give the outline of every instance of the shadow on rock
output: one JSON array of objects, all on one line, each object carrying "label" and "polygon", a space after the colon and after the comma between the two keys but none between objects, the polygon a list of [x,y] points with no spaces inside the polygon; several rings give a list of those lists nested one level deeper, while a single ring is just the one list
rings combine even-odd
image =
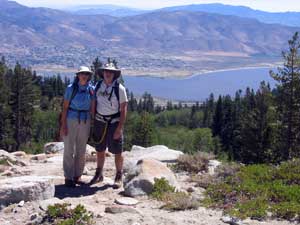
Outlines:
[{"label": "shadow on rock", "polygon": [[86,185],[76,186],[78,187],[74,188],[67,187],[64,185],[56,185],[55,188],[55,197],[61,199],[69,197],[80,197],[93,195],[97,192],[99,191],[103,191],[109,188],[112,188],[112,185],[107,184],[100,187],[93,187]]}]

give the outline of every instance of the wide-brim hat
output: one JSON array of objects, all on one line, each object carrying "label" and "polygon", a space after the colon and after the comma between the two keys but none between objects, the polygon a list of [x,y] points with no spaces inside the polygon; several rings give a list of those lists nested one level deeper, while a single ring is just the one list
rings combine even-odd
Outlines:
[{"label": "wide-brim hat", "polygon": [[103,64],[105,65],[101,68],[100,69],[100,77],[103,78],[103,73],[105,70],[108,71],[112,71],[114,74],[114,79],[118,79],[121,75],[121,70],[116,67],[113,63],[106,63],[108,64]]},{"label": "wide-brim hat", "polygon": [[76,75],[80,74],[81,73],[89,73],[91,76],[93,73],[90,69],[89,67],[84,66],[80,66],[80,67],[76,73]]}]

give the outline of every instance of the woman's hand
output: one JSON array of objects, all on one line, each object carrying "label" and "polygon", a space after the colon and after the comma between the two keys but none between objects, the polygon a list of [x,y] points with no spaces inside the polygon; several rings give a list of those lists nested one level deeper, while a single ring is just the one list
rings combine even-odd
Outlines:
[{"label": "woman's hand", "polygon": [[120,140],[122,135],[122,129],[118,127],[115,131],[114,134],[113,139],[116,140]]},{"label": "woman's hand", "polygon": [[67,125],[62,125],[60,131],[60,136],[63,137],[68,135],[68,132]]}]

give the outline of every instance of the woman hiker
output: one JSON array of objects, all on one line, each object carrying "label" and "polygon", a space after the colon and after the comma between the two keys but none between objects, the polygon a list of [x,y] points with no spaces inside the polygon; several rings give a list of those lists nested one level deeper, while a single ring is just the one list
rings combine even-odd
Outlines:
[{"label": "woman hiker", "polygon": [[86,146],[90,132],[90,123],[92,114],[95,110],[95,97],[93,89],[89,83],[92,73],[88,67],[81,66],[76,74],[74,82],[67,87],[64,97],[63,110],[61,118],[61,126],[60,133],[63,138],[64,143],[63,167],[65,179],[65,185],[68,187],[74,187],[78,184],[83,184],[81,178],[85,164],[85,158]]},{"label": "woman hiker", "polygon": [[103,181],[103,168],[105,160],[105,154],[106,148],[110,152],[115,155],[115,161],[116,173],[114,187],[119,188],[122,184],[123,156],[122,157],[123,145],[123,127],[125,122],[127,111],[127,105],[128,101],[125,88],[123,85],[118,82],[121,72],[112,62],[104,65],[100,72],[100,76],[104,79],[98,82],[95,88],[96,102],[96,111],[94,125],[94,141],[96,142],[97,160],[97,167],[96,172],[93,178],[90,182],[90,185]]}]

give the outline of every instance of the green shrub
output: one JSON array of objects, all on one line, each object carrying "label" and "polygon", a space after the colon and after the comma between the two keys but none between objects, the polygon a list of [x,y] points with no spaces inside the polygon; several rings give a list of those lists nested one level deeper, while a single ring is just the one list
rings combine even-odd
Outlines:
[{"label": "green shrub", "polygon": [[282,202],[278,204],[274,204],[271,211],[272,211],[274,217],[280,218],[283,219],[291,220],[295,219],[299,220],[300,212],[300,203],[294,202]]},{"label": "green shrub", "polygon": [[44,222],[45,222],[57,225],[87,225],[94,224],[93,219],[93,214],[87,211],[84,206],[80,205],[80,204],[75,207],[74,209],[70,209],[69,207],[70,205],[65,203],[63,204],[57,204],[48,206],[48,208],[46,212],[46,217],[45,215]]},{"label": "green shrub", "polygon": [[239,218],[246,219],[247,217],[251,217],[252,219],[256,219],[260,220],[265,218],[267,215],[268,204],[267,203],[265,199],[255,199],[247,201],[246,201],[242,203],[237,203],[235,208],[231,209],[229,212],[231,215]]},{"label": "green shrub", "polygon": [[171,193],[175,192],[175,187],[171,186],[168,181],[164,178],[159,178],[161,179],[155,178],[154,180],[155,182],[153,188],[153,190],[151,194],[152,197],[158,200],[162,200],[163,199],[163,195],[167,193]]},{"label": "green shrub", "polygon": [[0,159],[0,165],[8,166],[9,165],[6,159]]},{"label": "green shrub", "polygon": [[251,217],[252,218],[262,219],[266,217],[268,211],[272,213],[274,217],[286,219],[299,219],[300,211],[300,185],[298,184],[299,180],[300,165],[299,160],[285,162],[278,166],[268,165],[253,165],[241,167],[234,173],[219,173],[218,176],[225,176],[221,179],[215,179],[213,184],[208,185],[206,192],[206,198],[203,203],[207,206],[223,209],[231,215],[241,218]]},{"label": "green shrub", "polygon": [[153,191],[151,194],[152,197],[156,199],[165,203],[166,204],[161,207],[164,209],[174,211],[183,210],[196,209],[200,206],[199,202],[192,198],[187,194],[183,192],[177,192],[175,191],[175,187],[171,186],[168,181],[164,178],[159,179],[155,178],[155,181]]}]

